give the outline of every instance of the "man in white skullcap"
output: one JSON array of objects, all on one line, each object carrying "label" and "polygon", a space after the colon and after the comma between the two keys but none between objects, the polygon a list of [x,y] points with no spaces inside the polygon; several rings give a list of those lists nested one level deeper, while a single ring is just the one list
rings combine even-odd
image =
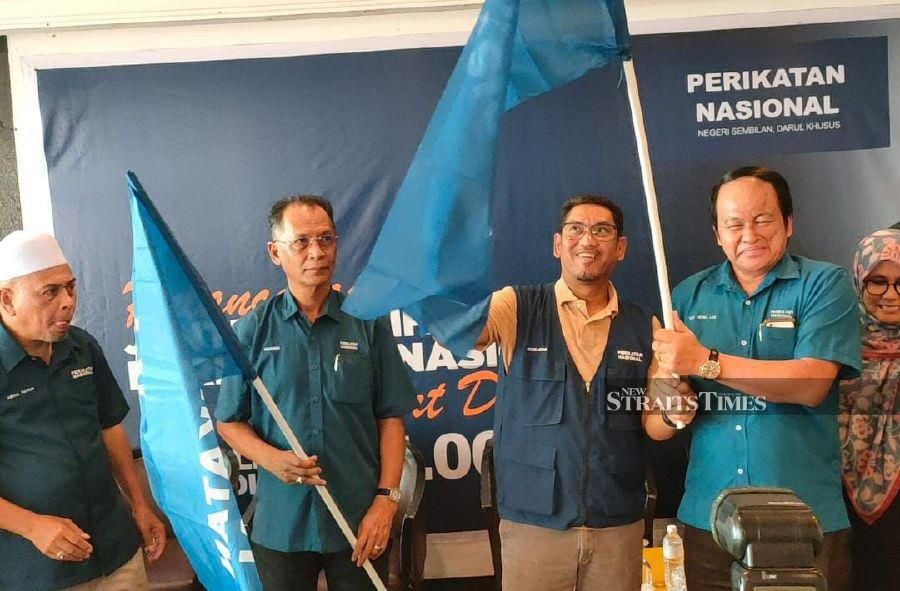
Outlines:
[{"label": "man in white skullcap", "polygon": [[97,341],[84,331],[71,325],[76,306],[76,278],[54,237],[44,234],[16,230],[0,241],[0,589],[70,589],[100,591],[147,589],[148,583],[139,546],[143,546],[149,560],[157,560],[165,547],[165,529],[144,495],[133,465],[132,449],[121,423],[129,409]]}]

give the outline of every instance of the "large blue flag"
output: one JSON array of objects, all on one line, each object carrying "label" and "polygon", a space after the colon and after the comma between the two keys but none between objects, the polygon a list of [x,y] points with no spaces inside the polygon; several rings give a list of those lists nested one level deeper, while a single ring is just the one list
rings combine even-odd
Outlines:
[{"label": "large blue flag", "polygon": [[589,70],[629,55],[629,40],[623,0],[486,0],[477,22],[444,91],[368,261],[343,306],[348,313],[370,319],[401,307],[456,353],[464,356],[474,343],[483,324],[491,285],[491,243],[490,212],[500,123],[503,113],[530,98],[580,77]]},{"label": "large blue flag", "polygon": [[137,356],[141,366],[139,397],[141,409],[141,447],[154,497],[167,516],[201,583],[209,590],[261,590],[261,585],[229,479],[227,460],[223,456],[207,405],[203,398],[202,385],[229,375],[243,374],[248,381],[256,376],[231,329],[211,297],[208,288],[184,254],[133,173],[128,172],[133,232],[133,294]]}]

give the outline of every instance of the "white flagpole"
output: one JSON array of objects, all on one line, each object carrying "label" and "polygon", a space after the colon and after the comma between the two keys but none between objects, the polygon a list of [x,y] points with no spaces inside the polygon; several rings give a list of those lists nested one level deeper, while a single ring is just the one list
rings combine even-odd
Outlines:
[{"label": "white flagpole", "polygon": [[[302,459],[309,458],[302,446],[276,404],[267,388],[260,378],[256,377],[253,381],[254,386],[282,433],[289,443],[293,452]],[[317,485],[315,488],[352,548],[357,548],[357,538],[325,485]],[[365,570],[377,591],[388,591],[375,570],[371,562],[367,559],[363,566]]]},{"label": "white flagpole", "polygon": [[659,289],[664,325],[668,329],[674,329],[671,294],[670,288],[656,193],[642,108],[639,96],[637,81],[632,58],[623,62],[630,107],[646,202]]},{"label": "white flagpole", "polygon": [[[632,58],[623,62],[630,107],[644,190],[652,243],[664,325],[668,329],[674,329],[673,308],[658,205],[642,108],[635,71]],[[679,420],[676,425],[679,430],[686,426]]]}]

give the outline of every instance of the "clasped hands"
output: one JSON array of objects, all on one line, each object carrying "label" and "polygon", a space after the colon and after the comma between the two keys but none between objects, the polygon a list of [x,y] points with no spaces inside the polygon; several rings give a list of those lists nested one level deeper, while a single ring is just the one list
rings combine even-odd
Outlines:
[{"label": "clasped hands", "polygon": [[696,374],[701,364],[707,360],[709,352],[699,341],[696,336],[679,318],[677,312],[673,312],[674,329],[658,328],[654,330],[652,347],[656,361],[657,369],[651,380],[651,400],[654,406],[654,411],[664,412],[666,417],[673,423],[680,426],[690,424],[694,419],[698,406],[697,397],[684,377]]}]

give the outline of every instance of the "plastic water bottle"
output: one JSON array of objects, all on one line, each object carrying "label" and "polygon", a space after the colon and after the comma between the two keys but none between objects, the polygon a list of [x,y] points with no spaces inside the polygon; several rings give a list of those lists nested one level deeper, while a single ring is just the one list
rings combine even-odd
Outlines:
[{"label": "plastic water bottle", "polygon": [[[651,566],[646,558],[642,558],[642,574],[640,591],[654,591],[653,576],[653,572]],[[649,540],[643,539],[643,548],[646,549],[649,545]]]},{"label": "plastic water bottle", "polygon": [[643,558],[642,563],[642,580],[641,584],[640,591],[654,591],[653,576],[652,568],[647,560]]},{"label": "plastic water bottle", "polygon": [[667,526],[667,532],[663,540],[663,552],[665,581],[666,591],[687,591],[686,579],[684,568],[684,548],[682,540],[678,534],[676,525],[671,524]]}]

